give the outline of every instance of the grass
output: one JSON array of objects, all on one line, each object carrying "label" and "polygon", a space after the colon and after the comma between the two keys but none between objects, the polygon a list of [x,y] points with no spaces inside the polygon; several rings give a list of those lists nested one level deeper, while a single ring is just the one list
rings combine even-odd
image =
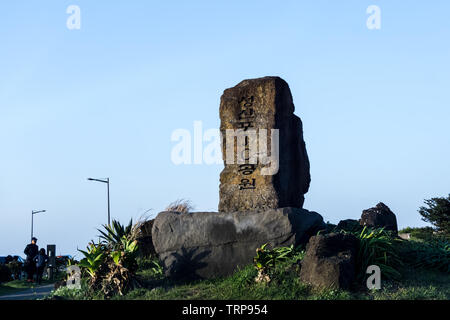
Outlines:
[{"label": "grass", "polygon": [[[255,278],[258,272],[252,264],[239,270],[230,276],[216,279],[182,283],[172,281],[155,272],[152,261],[143,259],[138,261],[139,268],[138,275],[143,281],[145,287],[134,290],[123,296],[115,296],[111,299],[120,300],[260,300],[450,300],[450,273],[441,268],[430,268],[430,265],[420,265],[416,263],[417,257],[412,254],[422,247],[425,243],[413,241],[402,241],[394,243],[397,247],[399,256],[406,262],[398,265],[399,279],[392,277],[382,279],[381,290],[369,290],[365,288],[365,278],[360,281],[358,286],[351,291],[325,289],[319,290],[301,282],[299,278],[299,262],[303,257],[302,251],[285,261],[277,264],[270,273],[271,282],[267,283],[256,283]],[[85,284],[80,290],[60,289],[52,294],[67,299],[103,299],[101,295],[90,291]],[[420,260],[426,260],[430,257],[434,257],[434,249],[429,249],[427,245],[428,250],[421,250],[425,254],[420,256]],[[407,257],[414,258],[409,262]]]},{"label": "grass", "polygon": [[437,271],[417,269],[402,269],[402,281],[382,281],[382,289],[371,291],[364,289],[354,292],[339,290],[317,290],[308,285],[301,282],[296,272],[291,269],[278,268],[271,283],[267,284],[258,284],[253,281],[257,273],[253,266],[248,266],[229,277],[215,280],[206,280],[180,285],[166,283],[161,286],[151,289],[137,289],[122,297],[115,297],[115,299],[160,300],[189,300],[193,299],[206,300],[309,300],[426,300],[450,300],[450,275]]},{"label": "grass", "polygon": [[298,277],[295,271],[282,265],[275,270],[271,284],[257,284],[254,280],[257,275],[257,270],[252,266],[248,266],[240,270],[229,277],[212,280],[204,280],[191,283],[179,284],[167,282],[156,288],[151,290],[145,289],[138,289],[131,292],[123,297],[115,297],[119,299],[172,300],[185,299],[194,299],[243,300],[276,299],[287,300],[304,298],[310,295],[310,288],[306,285],[300,282]]},{"label": "grass", "polygon": [[[31,288],[33,288],[39,286],[35,283],[29,283],[25,280],[14,280],[12,281],[0,284],[0,296],[5,295],[13,294],[13,293],[22,291]],[[51,283],[53,282],[51,282],[43,279],[41,285],[45,285]]]},{"label": "grass", "polygon": [[[248,266],[238,271],[231,276],[212,280],[204,280],[188,283],[175,283],[166,279],[155,281],[149,270],[141,270],[140,275],[146,277],[153,284],[146,288],[135,289],[124,296],[114,296],[113,300],[450,300],[450,275],[436,270],[430,270],[410,268],[401,269],[402,281],[382,281],[382,289],[370,291],[361,287],[359,290],[353,292],[340,290],[317,290],[299,280],[298,271],[287,263],[278,266],[274,272],[272,281],[268,284],[254,282],[257,272],[253,266]],[[87,299],[103,299],[100,295],[90,293],[85,285],[81,290],[70,290],[66,288],[59,289],[54,295],[62,296],[66,299],[82,300]]]},{"label": "grass", "polygon": [[401,282],[388,282],[383,285],[381,290],[369,293],[369,297],[376,300],[450,300],[450,274],[434,270],[409,268],[402,271],[403,278]]}]

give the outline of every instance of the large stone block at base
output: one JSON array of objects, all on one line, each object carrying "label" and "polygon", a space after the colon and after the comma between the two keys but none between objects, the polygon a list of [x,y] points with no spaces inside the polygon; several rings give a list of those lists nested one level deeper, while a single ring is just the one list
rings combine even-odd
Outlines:
[{"label": "large stone block at base", "polygon": [[153,244],[158,255],[163,264],[167,276],[176,278],[189,279],[198,279],[211,278],[230,275],[240,266],[244,266],[252,263],[258,247],[268,242],[273,247],[305,244],[312,235],[325,227],[322,216],[317,213],[297,208],[289,208],[272,209],[261,212],[236,212],[232,213],[198,212],[187,214],[182,214],[175,212],[162,212],[156,217],[152,231]]}]

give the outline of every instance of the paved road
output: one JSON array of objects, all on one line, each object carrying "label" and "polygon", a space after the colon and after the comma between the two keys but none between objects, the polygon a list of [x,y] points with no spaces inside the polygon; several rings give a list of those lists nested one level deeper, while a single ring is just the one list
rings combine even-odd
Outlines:
[{"label": "paved road", "polygon": [[45,285],[20,291],[6,295],[0,296],[0,300],[31,300],[40,299],[44,297],[49,294],[53,290],[54,286],[53,284],[48,284],[50,285]]}]

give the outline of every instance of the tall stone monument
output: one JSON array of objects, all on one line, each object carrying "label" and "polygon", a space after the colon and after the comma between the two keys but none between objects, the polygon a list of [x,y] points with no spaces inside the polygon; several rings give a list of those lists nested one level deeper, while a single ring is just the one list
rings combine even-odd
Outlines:
[{"label": "tall stone monument", "polygon": [[294,106],[291,93],[288,84],[282,79],[278,77],[264,77],[255,79],[245,80],[234,87],[225,90],[221,98],[220,111],[222,142],[222,153],[225,166],[220,176],[220,191],[219,212],[258,211],[287,207],[303,208],[304,194],[308,191],[310,183],[309,161],[303,137],[302,124],[301,119],[294,114]]},{"label": "tall stone monument", "polygon": [[152,242],[167,275],[171,277],[185,279],[210,278],[229,275],[238,268],[251,264],[257,248],[267,243],[274,247],[305,244],[310,237],[326,227],[320,214],[303,209],[304,195],[308,190],[310,182],[309,163],[303,138],[301,120],[293,114],[294,108],[289,87],[285,81],[277,77],[267,77],[259,79],[244,80],[235,87],[226,90],[222,96],[220,108],[221,128],[223,135],[223,153],[225,167],[221,175],[219,212],[195,212],[191,213],[171,212],[160,212],[152,225]]}]

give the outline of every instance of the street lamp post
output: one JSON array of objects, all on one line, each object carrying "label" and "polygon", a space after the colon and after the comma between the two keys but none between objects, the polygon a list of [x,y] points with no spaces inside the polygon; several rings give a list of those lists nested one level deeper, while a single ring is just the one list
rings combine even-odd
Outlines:
[{"label": "street lamp post", "polygon": [[87,180],[90,181],[95,181],[105,183],[107,184],[107,198],[108,216],[108,225],[110,225],[110,180],[109,178],[101,179],[88,178]]},{"label": "street lamp post", "polygon": [[41,210],[35,211],[37,210],[32,210],[32,214],[31,229],[31,240],[33,237],[33,229],[34,219],[34,215],[38,213],[43,213],[47,211],[45,210]]}]

